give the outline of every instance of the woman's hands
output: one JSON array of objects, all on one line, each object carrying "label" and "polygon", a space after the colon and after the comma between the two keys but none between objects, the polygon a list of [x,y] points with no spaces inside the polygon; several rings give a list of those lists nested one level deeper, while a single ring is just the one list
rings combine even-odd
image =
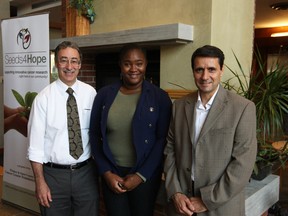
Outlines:
[{"label": "woman's hands", "polygon": [[103,176],[107,184],[112,191],[118,194],[133,190],[135,188],[144,181],[136,174],[130,174],[123,178],[115,174],[110,171],[106,171]]},{"label": "woman's hands", "polygon": [[110,171],[108,171],[104,173],[103,176],[109,188],[114,192],[118,194],[123,193],[127,191],[123,186],[124,180],[119,176],[115,174]]},{"label": "woman's hands", "polygon": [[131,174],[127,175],[124,179],[123,186],[125,186],[123,187],[127,189],[127,191],[130,191],[137,187],[137,186],[143,182],[141,178],[136,174]]}]

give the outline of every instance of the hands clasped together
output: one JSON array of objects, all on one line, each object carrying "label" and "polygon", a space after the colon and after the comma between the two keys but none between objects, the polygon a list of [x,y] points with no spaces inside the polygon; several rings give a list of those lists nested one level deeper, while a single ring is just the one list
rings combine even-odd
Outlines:
[{"label": "hands clasped together", "polygon": [[173,195],[173,201],[177,212],[178,212],[181,214],[189,216],[193,215],[194,213],[198,213],[207,211],[207,209],[205,205],[200,197],[192,197],[188,198],[185,194],[179,193],[177,193]]},{"label": "hands clasped together", "polygon": [[136,174],[130,174],[124,177],[124,178],[117,175],[109,171],[104,174],[104,178],[107,184],[112,191],[118,194],[133,190],[135,188],[144,181]]}]

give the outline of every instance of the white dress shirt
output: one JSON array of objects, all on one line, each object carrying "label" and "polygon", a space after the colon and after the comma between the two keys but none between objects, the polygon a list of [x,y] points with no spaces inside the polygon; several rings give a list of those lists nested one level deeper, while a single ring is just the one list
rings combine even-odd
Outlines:
[{"label": "white dress shirt", "polygon": [[78,80],[71,87],[74,91],[74,95],[76,99],[78,108],[83,146],[83,153],[78,160],[74,159],[69,153],[69,142],[67,124],[67,117],[66,104],[68,96],[67,90],[68,86],[58,79],[46,87],[37,95],[33,103],[30,114],[28,125],[28,135],[29,139],[28,154],[28,159],[35,162],[44,163],[51,162],[66,165],[77,163],[87,160],[91,155],[91,148],[89,142],[89,129],[91,110],[96,93],[95,89],[91,86]]},{"label": "white dress shirt", "polygon": [[192,156],[193,154],[192,161],[192,168],[191,177],[194,182],[195,163],[195,151],[199,136],[203,126],[208,114],[219,88],[219,85],[216,91],[205,106],[203,105],[199,92],[198,93],[198,99],[195,107],[194,114],[194,120],[195,118],[194,125],[194,134],[192,150]]}]

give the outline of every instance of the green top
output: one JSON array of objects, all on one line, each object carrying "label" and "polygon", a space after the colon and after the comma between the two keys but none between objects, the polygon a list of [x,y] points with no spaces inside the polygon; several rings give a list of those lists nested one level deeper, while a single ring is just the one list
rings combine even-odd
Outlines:
[{"label": "green top", "polygon": [[139,97],[140,97],[140,93],[133,94],[127,95],[124,94],[119,91],[109,111],[107,123],[107,133],[108,143],[113,155],[117,165],[125,167],[134,167],[136,160],[136,155],[135,150],[132,139],[132,121]]}]

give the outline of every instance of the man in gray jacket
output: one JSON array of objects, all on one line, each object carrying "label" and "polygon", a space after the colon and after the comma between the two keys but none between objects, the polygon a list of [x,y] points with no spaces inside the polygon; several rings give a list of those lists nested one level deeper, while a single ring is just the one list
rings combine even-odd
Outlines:
[{"label": "man in gray jacket", "polygon": [[167,145],[164,152],[166,157],[165,164],[166,189],[169,200],[168,209],[168,216],[181,215],[191,215],[195,213],[198,215],[221,216],[241,216],[245,215],[245,200],[244,189],[251,175],[256,156],[257,143],[256,136],[256,113],[254,103],[236,94],[224,89],[220,84],[221,77],[223,73],[224,55],[222,51],[216,47],[207,45],[198,49],[193,53],[191,61],[195,83],[198,90],[174,102],[171,121],[167,139]]}]

